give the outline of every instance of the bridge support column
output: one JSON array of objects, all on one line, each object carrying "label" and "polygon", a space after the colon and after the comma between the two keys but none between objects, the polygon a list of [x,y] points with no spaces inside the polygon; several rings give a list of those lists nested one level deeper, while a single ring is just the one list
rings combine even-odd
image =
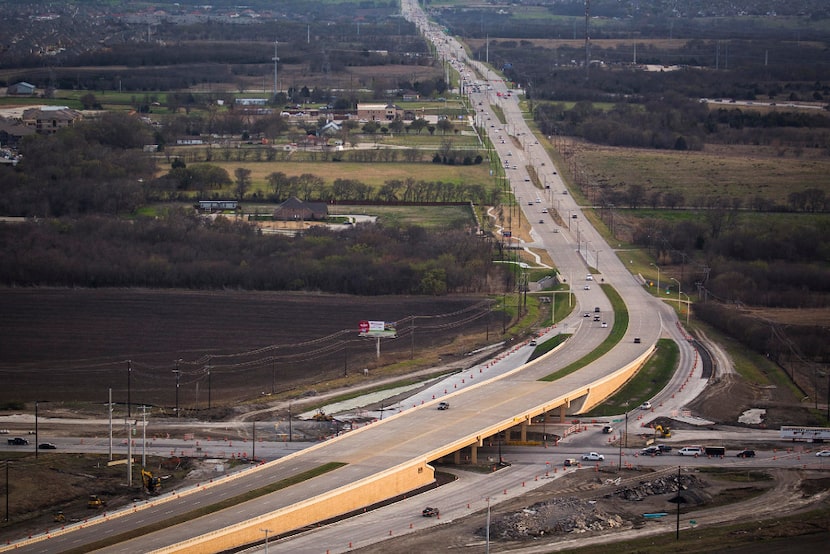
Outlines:
[{"label": "bridge support column", "polygon": [[560,423],[565,423],[566,417],[567,404],[562,404],[559,409],[560,413],[559,417]]},{"label": "bridge support column", "polygon": [[512,429],[510,428],[509,428],[504,431],[505,437],[505,442],[508,443],[511,441],[511,433]]},{"label": "bridge support column", "polygon": [[527,421],[523,421],[521,424],[520,429],[520,439],[523,443],[527,441],[527,431],[528,425]]},{"label": "bridge support column", "polygon": [[460,465],[461,461],[461,452],[462,451],[458,450],[454,452],[453,457],[453,463],[456,465]]},{"label": "bridge support column", "polygon": [[470,460],[471,464],[476,465],[477,463],[477,453],[478,447],[474,443],[471,447],[471,451]]}]

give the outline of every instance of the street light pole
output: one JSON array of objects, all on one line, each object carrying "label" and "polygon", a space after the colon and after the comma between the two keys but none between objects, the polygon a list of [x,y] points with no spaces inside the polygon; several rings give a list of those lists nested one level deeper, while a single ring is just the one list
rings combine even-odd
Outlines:
[{"label": "street light pole", "polygon": [[657,281],[658,297],[660,294],[660,289],[661,291],[660,282],[660,268],[657,264],[653,263],[650,263],[650,265],[655,267],[656,268],[658,273]]},{"label": "street light pole", "polygon": [[260,529],[260,531],[265,533],[264,554],[268,554],[268,536],[270,532],[273,532],[269,529]]}]

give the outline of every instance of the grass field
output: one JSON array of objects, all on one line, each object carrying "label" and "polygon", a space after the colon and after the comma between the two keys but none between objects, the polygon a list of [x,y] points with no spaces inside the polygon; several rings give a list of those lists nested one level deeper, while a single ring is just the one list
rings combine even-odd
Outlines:
[{"label": "grass field", "polygon": [[[648,194],[655,191],[683,193],[686,205],[701,199],[720,198],[724,199],[741,198],[746,207],[755,196],[786,205],[789,193],[816,187],[830,193],[830,183],[826,176],[830,171],[830,160],[821,153],[808,153],[783,152],[771,147],[710,146],[703,152],[683,152],[616,148],[580,143],[573,150],[578,164],[589,168],[589,181],[624,190],[630,184],[641,184]],[[593,193],[590,187],[585,193],[591,201]]]},{"label": "grass field", "polygon": [[[465,166],[461,165],[449,165],[426,163],[381,163],[371,164],[340,162],[257,162],[215,161],[209,163],[225,169],[233,179],[235,169],[242,167],[250,169],[252,182],[251,193],[261,191],[268,192],[267,176],[276,172],[281,172],[290,177],[305,174],[312,174],[322,178],[329,186],[337,179],[349,179],[359,181],[371,187],[380,187],[387,181],[413,179],[420,181],[451,182],[457,184],[481,184],[487,187],[496,186],[489,174],[489,167],[485,164]],[[169,171],[169,167],[162,167],[161,175]]]}]

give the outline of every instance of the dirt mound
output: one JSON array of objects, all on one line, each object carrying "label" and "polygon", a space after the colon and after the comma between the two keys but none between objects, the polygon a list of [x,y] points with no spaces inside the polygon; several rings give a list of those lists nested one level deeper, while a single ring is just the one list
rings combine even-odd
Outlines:
[{"label": "dirt mound", "polygon": [[686,406],[695,414],[718,423],[741,425],[738,418],[746,411],[752,409],[765,409],[762,422],[748,427],[777,428],[783,425],[817,425],[821,423],[810,410],[810,406],[802,404],[799,399],[794,397],[791,391],[785,387],[763,386],[748,382],[737,374],[728,374],[711,382],[701,394]]}]

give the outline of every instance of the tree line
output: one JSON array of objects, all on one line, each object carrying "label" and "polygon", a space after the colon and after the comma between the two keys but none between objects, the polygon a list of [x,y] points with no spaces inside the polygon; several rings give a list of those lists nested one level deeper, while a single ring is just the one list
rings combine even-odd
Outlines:
[{"label": "tree line", "polygon": [[205,289],[238,288],[249,290],[295,291],[321,291],[356,295],[486,293],[501,285],[501,269],[492,262],[494,245],[464,229],[425,230],[417,226],[387,227],[380,225],[357,225],[343,232],[315,226],[297,237],[262,234],[249,224],[220,217],[214,220],[199,217],[190,210],[170,211],[165,217],[127,220],[93,215],[70,219],[51,219],[0,226],[0,281],[6,286],[137,287]]},{"label": "tree line", "polygon": [[682,150],[702,150],[705,143],[762,145],[785,144],[798,147],[827,148],[830,143],[830,116],[822,112],[804,113],[784,107],[768,113],[736,108],[721,108],[711,111],[705,103],[685,98],[675,93],[666,93],[661,98],[648,101],[643,106],[626,103],[616,103],[609,109],[604,109],[588,101],[576,102],[570,109],[561,103],[535,103],[534,117],[543,133],[550,135],[560,134],[579,137],[597,144],[625,147]]}]

